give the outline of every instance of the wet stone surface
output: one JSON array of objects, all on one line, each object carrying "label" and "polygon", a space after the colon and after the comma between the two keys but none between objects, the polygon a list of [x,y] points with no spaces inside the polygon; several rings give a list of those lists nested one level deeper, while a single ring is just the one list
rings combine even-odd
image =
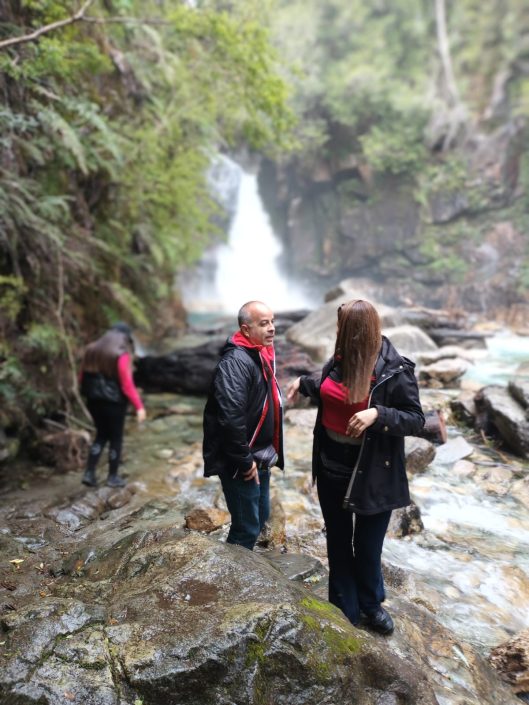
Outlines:
[{"label": "wet stone surface", "polygon": [[[524,489],[525,467],[513,460],[507,472],[501,457],[465,439],[464,462],[459,450],[449,462],[432,463],[410,481],[426,529],[419,534],[387,540],[384,556],[389,608],[398,626],[389,640],[352,627],[324,600],[327,593],[323,523],[310,477],[311,410],[289,411],[286,427],[287,473],[274,472],[272,481],[276,522],[271,535],[254,554],[224,544],[227,525],[206,536],[183,528],[191,510],[226,511],[218,480],[202,478],[201,423],[203,400],[155,394],[147,399],[150,419],[141,430],[128,420],[124,470],[130,484],[123,490],[81,488],[80,473],[52,474],[40,468],[18,468],[3,485],[0,513],[0,642],[0,702],[54,704],[76,703],[133,705],[138,698],[150,705],[261,703],[423,703],[462,704],[511,703],[509,692],[479,656],[526,624],[527,614],[510,609],[515,596],[529,594],[524,546],[529,543]],[[471,464],[458,470],[455,462]],[[102,459],[99,477],[106,475]]]}]

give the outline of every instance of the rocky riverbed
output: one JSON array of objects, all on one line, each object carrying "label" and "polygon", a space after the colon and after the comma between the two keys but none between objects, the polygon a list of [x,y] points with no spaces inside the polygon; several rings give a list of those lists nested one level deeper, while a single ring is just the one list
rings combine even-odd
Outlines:
[{"label": "rocky riverbed", "polygon": [[[395,519],[384,549],[384,567],[388,589],[388,608],[396,618],[396,631],[389,639],[354,628],[326,601],[325,539],[320,511],[310,477],[310,449],[315,411],[305,408],[287,410],[285,423],[287,471],[273,473],[273,517],[254,554],[224,544],[229,520],[217,480],[202,478],[201,429],[203,398],[169,394],[147,394],[149,418],[143,428],[128,420],[124,469],[130,482],[125,489],[82,488],[78,471],[27,463],[3,468],[0,517],[0,660],[0,703],[147,705],[329,703],[477,705],[518,702],[529,689],[527,639],[529,592],[529,480],[527,461],[507,452],[473,429],[456,425],[450,406],[463,393],[455,387],[444,388],[425,379],[422,397],[426,408],[441,410],[447,420],[448,442],[434,446],[421,439],[408,441],[410,488],[418,509]],[[505,684],[488,661],[490,650],[504,642],[491,659],[514,689]]]}]

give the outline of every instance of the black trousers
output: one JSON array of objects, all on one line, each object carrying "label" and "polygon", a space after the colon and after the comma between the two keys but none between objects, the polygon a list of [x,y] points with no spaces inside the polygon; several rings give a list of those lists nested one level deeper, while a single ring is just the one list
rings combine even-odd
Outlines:
[{"label": "black trousers", "polygon": [[354,514],[341,508],[358,452],[358,447],[341,444],[325,439],[322,449],[322,466],[317,478],[318,495],[326,527],[326,535],[329,566],[329,601],[341,609],[353,624],[358,624],[362,612],[368,616],[376,612],[385,598],[384,584],[381,567],[381,558],[383,543],[391,515],[391,510],[371,515]]},{"label": "black trousers", "polygon": [[109,475],[117,474],[121,458],[126,411],[127,405],[101,400],[88,400],[87,406],[96,427],[96,437],[90,449],[87,464],[87,471],[94,471],[107,442],[109,442]]}]

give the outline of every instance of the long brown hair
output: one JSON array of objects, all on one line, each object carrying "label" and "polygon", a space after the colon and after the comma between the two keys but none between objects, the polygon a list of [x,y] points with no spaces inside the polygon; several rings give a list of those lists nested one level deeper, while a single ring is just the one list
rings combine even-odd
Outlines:
[{"label": "long brown hair", "polygon": [[335,358],[341,361],[342,373],[342,383],[348,390],[348,398],[350,403],[361,401],[367,397],[369,393],[372,373],[381,347],[381,325],[379,316],[376,310],[369,302],[362,300],[355,300],[344,304],[338,309],[338,327],[335,348]]},{"label": "long brown hair", "polygon": [[113,378],[117,378],[118,374],[117,369],[117,361],[120,356],[125,353],[133,354],[133,343],[130,335],[118,330],[110,329],[98,339],[87,346],[84,353],[82,368],[83,372],[101,373],[107,377]]}]

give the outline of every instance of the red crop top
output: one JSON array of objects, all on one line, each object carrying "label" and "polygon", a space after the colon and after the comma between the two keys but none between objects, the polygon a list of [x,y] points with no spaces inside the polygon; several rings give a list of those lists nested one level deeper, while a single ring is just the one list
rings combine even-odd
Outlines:
[{"label": "red crop top", "polygon": [[322,404],[322,425],[326,428],[342,435],[346,435],[347,423],[352,416],[359,411],[367,409],[369,396],[360,402],[350,403],[347,400],[347,390],[342,383],[334,381],[329,377],[326,377],[320,388],[320,393]]}]

